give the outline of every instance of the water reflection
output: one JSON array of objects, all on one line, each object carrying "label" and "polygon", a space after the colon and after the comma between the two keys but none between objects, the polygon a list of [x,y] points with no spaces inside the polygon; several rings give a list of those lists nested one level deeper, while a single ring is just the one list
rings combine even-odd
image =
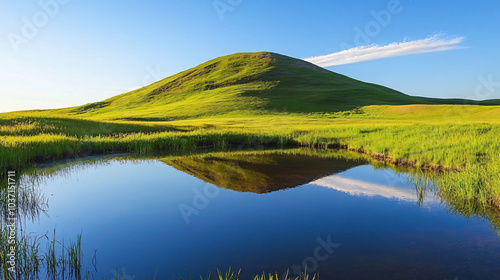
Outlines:
[{"label": "water reflection", "polygon": [[[21,221],[28,221],[33,222],[39,220],[41,214],[47,214],[48,204],[48,199],[45,194],[41,191],[40,187],[45,180],[44,176],[24,176],[20,181],[16,180],[17,184],[15,186],[15,193],[16,197],[15,206],[16,217]],[[4,181],[0,190],[0,216],[3,224],[9,219],[9,212],[8,203],[9,193],[6,187],[7,183]]]},{"label": "water reflection", "polygon": [[334,152],[311,155],[306,154],[309,150],[290,150],[288,151],[232,153],[220,153],[181,157],[165,158],[161,161],[179,170],[206,182],[224,188],[242,192],[265,193],[296,187],[310,182],[316,179],[341,172],[366,163],[362,158],[341,160],[336,161],[331,159],[340,154]]},{"label": "water reflection", "polygon": [[389,199],[394,199],[409,202],[424,202],[436,201],[436,195],[432,192],[426,192],[421,196],[416,195],[415,190],[394,186],[378,184],[334,175],[322,178],[309,183],[315,185],[329,188],[346,193],[353,196],[360,196],[373,197],[377,196]]},{"label": "water reflection", "polygon": [[[280,273],[312,256],[320,238],[341,244],[329,258],[317,265],[322,279],[386,279],[391,278],[418,279],[451,278],[466,275],[468,279],[500,276],[494,264],[499,262],[500,241],[478,217],[488,218],[497,228],[498,211],[464,207],[432,185],[432,174],[420,173],[411,174],[381,166],[370,166],[363,156],[339,151],[323,151],[298,149],[281,151],[218,152],[187,156],[164,156],[153,159],[140,159],[123,156],[119,158],[96,158],[47,166],[27,173],[20,178],[21,184],[32,197],[27,204],[39,211],[24,211],[31,222],[28,226],[30,231],[42,233],[52,230],[55,224],[69,239],[82,232],[86,262],[91,263],[93,250],[98,249],[98,279],[111,276],[124,269],[128,275],[149,279],[157,273],[157,279],[174,279],[195,277],[218,268],[241,267],[247,277],[264,271]],[[222,187],[217,195],[208,197],[208,201],[188,225],[179,211],[179,205],[192,203],[207,185]],[[476,267],[482,271],[473,271],[464,264]],[[467,254],[466,261],[457,256]]]},{"label": "water reflection", "polygon": [[[358,166],[367,164],[369,160],[363,156],[342,151],[330,150],[295,149],[286,151],[252,152],[213,153],[191,156],[172,157],[161,159],[161,161],[181,171],[206,182],[220,187],[242,192],[266,193],[300,186],[306,184],[313,184],[326,187],[347,193],[351,195],[372,197],[377,196],[411,202],[421,205],[425,202],[443,203],[448,212],[468,218],[473,217],[480,217],[488,220],[500,236],[500,210],[494,207],[472,202],[449,194],[439,189],[433,182],[434,177],[443,175],[417,170],[392,168],[381,164],[375,164],[385,176],[379,184],[371,183],[367,180],[350,179],[333,175]],[[389,174],[401,174],[396,177]]]},{"label": "water reflection", "polygon": [[[366,156],[336,150],[291,149],[282,150],[235,152],[217,152],[186,156],[181,155],[152,158],[140,158],[129,155],[95,156],[82,159],[43,164],[19,177],[18,189],[18,210],[21,219],[32,221],[38,220],[41,214],[47,215],[48,203],[47,195],[40,188],[56,178],[66,178],[90,168],[97,169],[110,164],[115,161],[139,163],[153,161],[160,161],[196,178],[219,187],[241,192],[249,192],[261,194],[298,187],[307,184],[311,184],[326,187],[352,195],[370,197],[377,196],[409,202],[416,202],[419,206],[425,202],[442,202],[450,213],[462,215],[467,218],[472,217],[481,217],[490,221],[500,234],[500,210],[494,207],[486,207],[439,190],[433,183],[433,178],[438,175],[417,170],[399,169],[379,164],[374,165],[382,171],[384,179],[379,184],[360,179],[348,178],[334,175],[359,166],[366,166],[370,160]],[[6,188],[0,188],[0,214],[4,222],[6,217]]]}]

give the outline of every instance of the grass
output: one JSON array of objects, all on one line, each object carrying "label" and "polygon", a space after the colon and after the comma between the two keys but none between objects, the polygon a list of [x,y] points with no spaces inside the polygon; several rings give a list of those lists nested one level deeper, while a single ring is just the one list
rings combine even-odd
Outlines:
[{"label": "grass", "polygon": [[[0,279],[4,280],[19,279],[17,280],[28,279],[81,279],[81,261],[82,257],[81,246],[81,235],[78,235],[76,242],[72,242],[69,247],[64,247],[64,241],[61,242],[54,239],[50,240],[47,236],[36,237],[31,234],[19,233],[16,239],[16,261],[15,272],[9,270],[10,265],[8,264],[7,254],[9,250],[8,245],[8,230],[2,227],[0,230],[0,264],[1,268],[0,273]],[[44,254],[41,253],[40,246],[45,243],[47,247]]]},{"label": "grass", "polygon": [[[142,88],[98,102],[61,110],[52,110],[50,114],[59,114],[93,118],[104,120],[168,121],[201,118],[225,115],[258,115],[270,112],[282,112],[302,114],[307,113],[327,113],[353,110],[358,107],[373,105],[447,104],[471,104],[467,101],[458,99],[437,99],[409,96],[397,91],[378,85],[363,82],[332,72],[303,61],[275,53],[260,52],[258,53],[241,53],[217,58]],[[476,102],[481,105],[500,105],[500,100],[485,102]]]},{"label": "grass", "polygon": [[150,154],[159,151],[192,151],[202,148],[237,149],[259,145],[277,147],[302,146],[328,148],[343,148],[364,153],[377,159],[400,165],[442,170],[448,174],[439,185],[448,193],[468,201],[477,201],[484,205],[500,205],[500,105],[500,100],[472,101],[457,99],[436,99],[410,96],[382,86],[363,82],[317,67],[304,61],[273,53],[260,52],[236,54],[215,59],[145,87],[98,102],[76,107],[54,110],[41,110],[0,114],[0,171],[26,168],[36,162],[84,155],[123,152]]},{"label": "grass", "polygon": [[[315,280],[319,279],[319,274],[310,275],[305,272],[295,277],[290,277],[287,272],[281,279],[277,274],[267,274],[263,273],[262,275],[256,275],[253,280],[285,280]],[[217,270],[217,277],[214,278],[217,280],[240,280],[241,270],[235,271],[230,268],[225,272],[221,272],[220,270]],[[212,280],[211,275],[204,278],[200,276],[200,280]]]},{"label": "grass", "polygon": [[[449,175],[442,185],[458,196],[487,203],[498,203],[500,196],[500,125],[500,107],[487,107],[488,114],[494,116],[486,120],[482,118],[483,111],[474,107],[459,121],[455,119],[439,119],[439,112],[430,113],[428,109],[422,111],[425,117],[418,118],[419,111],[415,107],[397,106],[388,108],[384,106],[379,110],[405,111],[418,120],[411,120],[404,116],[397,120],[398,114],[385,114],[385,119],[372,112],[377,112],[376,106],[362,108],[363,113],[354,113],[343,116],[300,116],[292,114],[263,115],[252,117],[226,117],[166,122],[149,122],[144,124],[136,122],[115,122],[85,121],[68,118],[62,123],[58,117],[54,122],[48,117],[0,115],[3,134],[0,138],[0,169],[4,172],[10,169],[23,169],[38,161],[72,157],[78,155],[126,152],[149,154],[159,151],[193,151],[200,148],[230,148],[237,149],[259,145],[278,147],[303,146],[318,147],[342,147],[362,151],[370,155],[384,158],[396,164],[445,170]],[[445,105],[433,105],[438,112]],[[105,126],[107,130],[99,132],[99,128]]]},{"label": "grass", "polygon": [[[437,182],[441,197],[450,202],[450,211],[468,215],[482,215],[499,229],[500,186],[500,105],[499,99],[480,102],[456,99],[440,99],[413,97],[382,86],[362,82],[326,70],[300,60],[273,53],[242,53],[215,59],[145,87],[95,103],[65,109],[16,112],[0,114],[0,177],[9,169],[25,170],[37,162],[93,154],[127,152],[148,155],[161,151],[178,152],[193,152],[205,148],[232,149],[240,150],[258,146],[289,147],[341,148],[363,153],[363,157],[415,168],[415,172],[421,169],[440,170],[443,174],[431,178]],[[44,255],[40,256],[40,238],[24,236],[18,240],[18,253],[21,258],[18,279],[35,279],[43,269],[50,277],[57,278],[62,274],[79,279],[81,275],[81,236],[67,247],[53,239],[48,241]],[[20,207],[27,213],[36,214],[44,210],[34,206],[43,204],[43,198],[27,195],[19,201],[28,201]],[[2,279],[13,279],[6,269],[6,233],[2,227],[1,242]],[[217,275],[219,279],[239,279],[239,273],[231,270]],[[423,176],[419,182],[423,193],[429,177]],[[276,275],[263,275],[253,279],[279,279]],[[295,280],[310,279],[309,275],[302,275]]]},{"label": "grass", "polygon": [[[10,194],[5,180],[1,181],[0,196],[0,279],[4,280],[17,279],[80,279],[81,261],[81,235],[78,235],[75,242],[71,242],[67,247],[63,241],[56,240],[55,229],[53,239],[49,238],[47,234],[39,236],[26,232],[23,225],[26,221],[36,222],[41,214],[45,212],[48,207],[48,200],[40,191],[40,183],[45,179],[35,175],[25,176],[17,173],[15,179],[16,183],[15,194],[15,235],[11,235],[12,213],[12,206],[8,207],[7,202]],[[15,255],[15,271],[9,270],[11,266],[11,253],[14,248]]]},{"label": "grass", "polygon": [[[25,180],[33,181],[37,185],[56,176],[80,171],[92,166],[106,165],[108,161],[114,160],[140,162],[144,160],[158,160],[202,180],[224,188],[242,192],[265,193],[298,186],[322,177],[368,163],[372,158],[365,153],[355,153],[342,149],[315,149],[307,148],[269,149],[259,146],[239,147],[238,152],[231,149],[223,149],[215,151],[206,149],[183,152],[168,153],[158,152],[143,155],[133,154],[127,154],[103,156],[96,156],[77,160],[59,161],[54,165],[50,164],[42,168],[36,168],[25,170]],[[414,186],[422,204],[427,189],[438,187],[435,191],[442,199],[443,204],[451,213],[468,217],[481,217],[490,222],[495,230],[500,234],[500,213],[497,206],[489,202],[488,196],[483,185],[491,184],[495,179],[486,179],[487,171],[478,172],[472,168],[459,172],[450,170],[443,172],[411,167],[404,168],[377,161],[371,163],[377,168],[391,168],[397,173],[403,172],[410,175],[409,185]],[[21,211],[29,216],[38,215],[43,211],[45,200],[36,187],[21,188],[20,198]],[[480,192],[484,192],[483,199],[475,199],[472,193],[464,195],[470,184]],[[478,168],[492,168],[484,165]],[[333,162],[329,159],[340,159]]]}]

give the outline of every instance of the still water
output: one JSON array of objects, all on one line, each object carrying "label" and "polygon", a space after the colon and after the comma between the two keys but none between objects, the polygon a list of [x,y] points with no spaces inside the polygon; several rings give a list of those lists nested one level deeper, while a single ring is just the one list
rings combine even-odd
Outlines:
[{"label": "still water", "polygon": [[[26,219],[23,229],[28,233],[52,236],[56,229],[56,239],[70,241],[82,233],[83,271],[91,271],[96,278],[121,279],[194,279],[229,268],[240,269],[244,278],[264,272],[276,272],[280,276],[288,269],[293,276],[299,271],[318,272],[321,279],[500,279],[500,239],[495,228],[485,219],[454,214],[449,205],[431,188],[416,188],[409,175],[388,168],[372,166],[360,160],[313,156],[299,153],[287,154],[277,153],[224,153],[145,160],[128,160],[121,158],[89,159],[59,166],[42,166],[38,175],[23,175],[20,186],[35,183],[45,210]],[[95,253],[97,263],[97,273],[91,263]]]}]

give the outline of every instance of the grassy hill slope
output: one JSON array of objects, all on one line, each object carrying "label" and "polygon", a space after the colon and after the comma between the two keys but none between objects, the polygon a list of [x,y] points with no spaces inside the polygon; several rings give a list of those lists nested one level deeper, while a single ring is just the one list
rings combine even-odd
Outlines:
[{"label": "grassy hill slope", "polygon": [[350,110],[361,106],[372,105],[442,104],[465,104],[465,100],[450,100],[415,97],[381,86],[362,82],[324,69],[304,61],[273,53],[262,52],[258,53],[242,53],[220,57],[145,87],[99,102],[62,110],[58,112],[84,117],[90,117],[102,119],[156,121],[161,120],[176,120],[225,115],[238,116],[260,115],[279,112],[296,113],[325,113]]},{"label": "grassy hill slope", "polygon": [[[22,169],[36,162],[80,155],[125,152],[149,154],[159,151],[191,151],[203,148],[237,149],[262,145],[270,147],[299,146],[328,147],[347,147],[378,158],[383,157],[394,163],[441,170],[448,166],[448,181],[440,184],[441,190],[447,190],[467,205],[472,202],[500,205],[500,106],[480,106],[500,104],[498,100],[479,102],[412,97],[388,88],[355,80],[326,70],[306,62],[277,54],[263,53],[244,53],[218,58],[143,88],[99,102],[77,107],[54,110],[17,112],[0,114],[0,170]],[[463,171],[455,174],[452,168]],[[204,170],[198,170],[197,174],[204,174]]]}]

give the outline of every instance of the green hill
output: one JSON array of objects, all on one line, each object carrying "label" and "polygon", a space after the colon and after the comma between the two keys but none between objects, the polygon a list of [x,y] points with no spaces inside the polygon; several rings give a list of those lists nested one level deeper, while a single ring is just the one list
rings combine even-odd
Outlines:
[{"label": "green hill", "polygon": [[324,157],[312,155],[308,155],[306,151],[296,150],[287,150],[289,151],[251,152],[219,153],[206,154],[191,156],[181,156],[162,159],[162,162],[208,183],[224,188],[242,192],[265,193],[296,187],[310,182],[320,178],[341,172],[365,163],[359,159],[334,160],[337,151],[332,151],[329,157],[327,153]]},{"label": "green hill", "polygon": [[[237,54],[215,59],[140,89],[99,102],[77,107],[54,110],[38,110],[0,114],[0,170],[23,169],[36,162],[81,155],[126,152],[149,154],[159,151],[174,152],[186,152],[211,148],[222,149],[237,149],[248,146],[255,147],[263,146],[276,148],[305,146],[326,148],[331,147],[343,147],[366,153],[378,159],[382,157],[392,163],[441,170],[461,170],[465,172],[452,173],[440,185],[441,190],[448,191],[467,205],[472,201],[500,206],[500,106],[480,106],[500,104],[500,99],[478,102],[456,99],[435,99],[409,96],[388,88],[351,79],[300,60],[273,53],[262,52]],[[219,159],[207,158],[172,162],[173,166],[209,182],[218,183],[224,187],[249,191],[264,192],[301,183],[282,178],[259,181],[254,179],[269,174],[262,171],[268,167],[250,162],[226,165]],[[233,176],[223,176],[210,168],[229,168]],[[256,175],[246,184],[239,183],[250,174]],[[201,168],[202,163],[210,163],[213,167]],[[276,173],[280,170],[269,168]]]},{"label": "green hill", "polygon": [[[62,110],[62,112],[87,117],[95,117],[101,119],[142,120],[174,120],[226,115],[240,116],[281,112],[300,113],[333,112],[351,110],[357,107],[369,105],[443,104],[466,104],[466,100],[452,99],[448,100],[417,97],[409,96],[389,88],[356,80],[321,68],[305,61],[269,52],[243,53],[220,57],[142,88],[99,102]],[[490,105],[497,102],[488,101]]]}]

